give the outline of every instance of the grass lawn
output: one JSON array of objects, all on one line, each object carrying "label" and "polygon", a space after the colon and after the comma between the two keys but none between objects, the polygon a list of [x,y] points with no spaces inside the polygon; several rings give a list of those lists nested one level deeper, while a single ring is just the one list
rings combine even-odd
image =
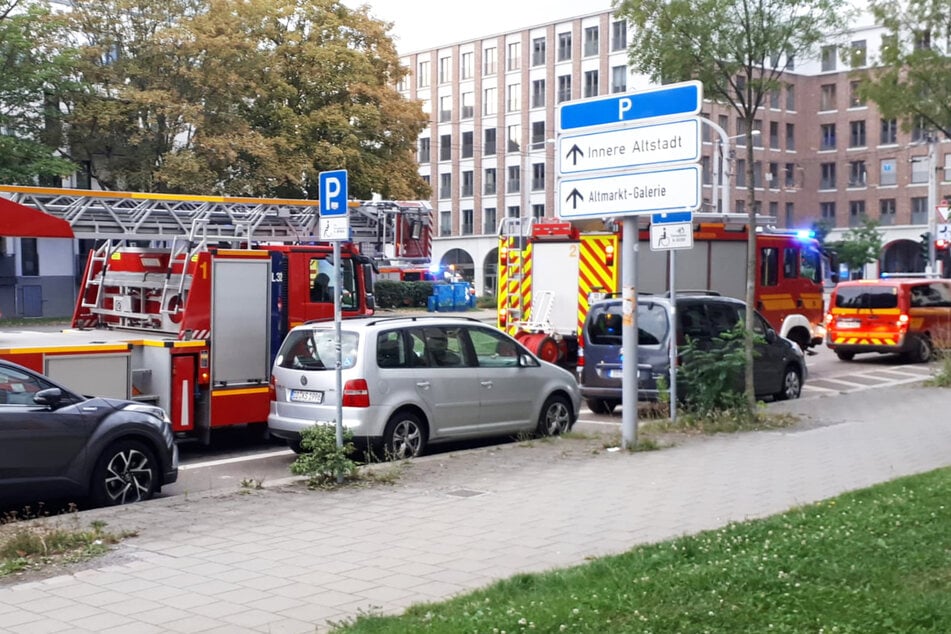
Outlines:
[{"label": "grass lawn", "polygon": [[761,520],[730,524],[722,529],[636,548],[622,555],[598,559],[578,567],[541,574],[518,575],[478,591],[441,603],[413,606],[399,617],[362,616],[333,630],[340,633],[429,632],[449,634],[547,632],[632,633],[636,632],[793,633],[951,633],[951,469],[943,469],[858,491]]}]

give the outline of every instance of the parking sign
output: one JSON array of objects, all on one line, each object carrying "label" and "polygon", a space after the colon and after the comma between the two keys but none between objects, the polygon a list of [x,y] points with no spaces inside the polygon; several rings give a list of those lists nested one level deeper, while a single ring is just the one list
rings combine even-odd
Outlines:
[{"label": "parking sign", "polygon": [[348,193],[347,170],[337,170],[319,173],[319,214],[323,217],[348,215]]}]

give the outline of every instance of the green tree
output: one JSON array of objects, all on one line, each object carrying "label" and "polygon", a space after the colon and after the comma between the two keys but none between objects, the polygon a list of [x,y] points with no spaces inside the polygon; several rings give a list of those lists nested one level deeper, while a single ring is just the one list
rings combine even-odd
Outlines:
[{"label": "green tree", "polygon": [[951,38],[951,0],[873,0],[870,5],[876,20],[886,28],[887,34],[883,39],[879,60],[872,60],[874,67],[865,72],[860,90],[864,97],[876,103],[883,116],[899,119],[906,130],[914,126],[937,131],[951,139]]},{"label": "green tree", "polygon": [[860,270],[867,264],[878,260],[882,251],[883,241],[883,235],[878,229],[879,223],[873,219],[865,218],[861,226],[854,227],[844,234],[843,239],[832,244],[840,262],[846,264],[850,271]]},{"label": "green tree", "polygon": [[[616,15],[627,20],[633,32],[634,45],[629,48],[629,60],[634,70],[644,74],[657,83],[696,79],[703,83],[705,96],[730,107],[743,123],[746,138],[747,206],[749,234],[746,280],[747,324],[753,324],[755,265],[755,233],[757,206],[755,195],[753,136],[755,121],[769,94],[781,88],[787,61],[804,59],[814,55],[817,47],[845,25],[846,16],[841,2],[829,0],[614,0]],[[753,335],[749,327],[743,344],[746,363],[745,390],[751,409],[755,404],[753,385]]]},{"label": "green tree", "polygon": [[374,191],[386,197],[413,198],[429,195],[429,187],[418,174],[414,155],[417,137],[427,123],[420,104],[403,99],[394,86],[405,74],[388,33],[390,26],[369,17],[366,8],[352,10],[335,0],[75,0],[70,22],[83,58],[81,71],[87,89],[70,101],[70,140],[78,155],[92,163],[94,175],[111,188],[253,196],[316,197],[319,171],[348,168],[350,195],[367,199]]},{"label": "green tree", "polygon": [[44,3],[8,0],[0,3],[0,128],[0,183],[33,185],[38,181],[52,180],[73,173],[75,166],[58,153],[61,140],[58,104],[53,95],[60,91],[69,80],[70,56],[46,45],[50,40],[50,34],[58,29],[55,18]]}]

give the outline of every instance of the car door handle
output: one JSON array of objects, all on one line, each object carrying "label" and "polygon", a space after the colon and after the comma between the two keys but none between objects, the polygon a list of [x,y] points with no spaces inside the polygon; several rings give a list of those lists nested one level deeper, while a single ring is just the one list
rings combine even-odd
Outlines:
[{"label": "car door handle", "polygon": [[431,382],[429,381],[420,381],[416,384],[419,388],[428,390],[431,386]]},{"label": "car door handle", "polygon": [[491,380],[483,380],[485,381],[480,381],[481,386],[485,387],[487,389],[491,389],[493,386],[493,381]]}]

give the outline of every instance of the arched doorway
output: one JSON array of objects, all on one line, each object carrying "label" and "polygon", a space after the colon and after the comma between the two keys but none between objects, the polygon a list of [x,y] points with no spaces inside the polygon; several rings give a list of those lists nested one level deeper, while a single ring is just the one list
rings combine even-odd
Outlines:
[{"label": "arched doorway", "polygon": [[881,273],[895,274],[904,273],[921,273],[925,272],[926,259],[922,253],[922,248],[919,242],[907,239],[900,239],[887,244],[883,249],[881,260]]},{"label": "arched doorway", "polygon": [[469,253],[462,249],[455,248],[446,252],[443,256],[440,263],[440,270],[443,272],[449,271],[451,266],[459,276],[460,275],[463,281],[474,281],[474,264],[472,258]]},{"label": "arched doorway", "polygon": [[486,295],[496,296],[498,287],[498,249],[497,247],[490,250],[485,257],[483,264],[483,294]]}]

